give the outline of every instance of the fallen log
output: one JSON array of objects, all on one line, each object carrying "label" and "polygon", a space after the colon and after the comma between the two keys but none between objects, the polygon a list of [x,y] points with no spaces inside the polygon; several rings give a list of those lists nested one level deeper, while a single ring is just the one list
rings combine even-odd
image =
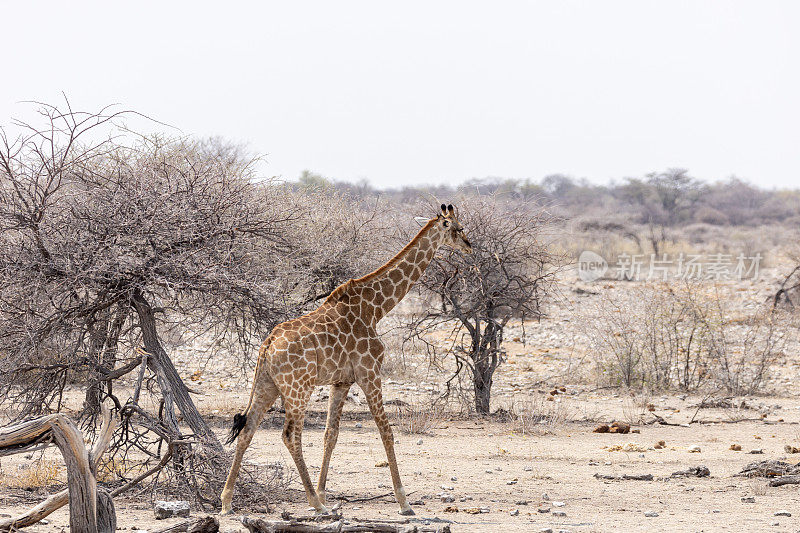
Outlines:
[{"label": "fallen log", "polygon": [[654,477],[652,474],[624,474],[620,476],[614,475],[607,475],[596,473],[594,475],[595,478],[605,480],[623,480],[646,481],[653,481]]},{"label": "fallen log", "polygon": [[698,465],[700,466],[690,468],[686,470],[673,472],[670,477],[710,477],[710,470],[703,465]]},{"label": "fallen log", "polygon": [[791,484],[800,484],[800,475],[785,475],[787,476],[782,476],[772,479],[769,483],[770,486],[774,487],[786,485]]},{"label": "fallen log", "polygon": [[155,531],[154,533],[217,533],[219,530],[219,522],[216,517],[207,516],[193,521],[188,520],[160,530]]},{"label": "fallen log", "polygon": [[736,475],[746,477],[760,477],[775,478],[785,476],[800,475],[800,465],[795,465],[783,461],[771,460],[754,462],[747,465]]},{"label": "fallen log", "polygon": [[116,528],[116,517],[112,498],[107,492],[97,489],[96,471],[100,458],[106,450],[116,424],[107,407],[103,406],[102,411],[103,422],[96,442],[91,452],[86,451],[82,435],[69,418],[60,413],[45,416],[0,429],[0,455],[9,455],[43,447],[54,443],[62,453],[67,468],[68,488],[52,495],[38,505],[19,516],[0,520],[0,532],[11,531],[34,524],[68,503],[70,508],[70,530],[78,533],[113,532]]},{"label": "fallen log", "polygon": [[399,522],[391,522],[367,521],[367,523],[358,523],[357,521],[340,519],[326,524],[317,524],[295,521],[269,521],[261,519],[246,517],[242,517],[241,522],[252,533],[450,533],[451,530],[449,524],[418,524],[407,521]]}]

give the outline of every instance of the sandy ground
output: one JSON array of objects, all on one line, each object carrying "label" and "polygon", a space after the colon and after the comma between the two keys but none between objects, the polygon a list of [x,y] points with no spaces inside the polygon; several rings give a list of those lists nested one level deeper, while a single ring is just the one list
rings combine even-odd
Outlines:
[{"label": "sandy ground", "polygon": [[[636,426],[642,432],[623,435],[592,433],[595,423],[565,422],[532,435],[515,434],[515,424],[480,420],[446,420],[429,435],[396,434],[397,450],[404,482],[418,517],[450,520],[454,531],[536,531],[547,528],[575,531],[745,531],[800,531],[800,486],[768,487],[765,479],[748,479],[735,476],[748,462],[766,459],[784,459],[796,464],[800,455],[785,455],[785,444],[800,445],[800,401],[770,398],[771,414],[763,421],[692,424],[688,427],[651,425]],[[386,459],[378,434],[365,411],[349,406],[335,453],[328,487],[333,500],[339,494],[352,498],[377,496],[391,491],[388,468],[376,466]],[[669,398],[669,406],[655,413],[674,423],[684,423],[692,417],[704,421],[759,417],[757,410],[693,409],[699,398]],[[628,399],[583,394],[562,399],[568,411],[579,412],[592,403],[597,419],[624,418],[630,408]],[[150,502],[121,500],[117,505],[120,529],[159,529],[179,520],[154,521]],[[260,429],[246,455],[248,462],[291,461],[281,441],[279,428]],[[391,496],[364,503],[344,503],[344,517],[397,519],[397,508]],[[301,485],[296,477],[284,497],[270,502],[272,514],[250,514],[276,519],[284,509],[296,514],[307,514]],[[304,440],[306,460],[311,466],[320,464],[322,430],[311,416]],[[32,495],[18,491],[2,491],[2,513],[14,513],[28,507]],[[49,517],[48,524],[31,527],[30,531],[60,531],[67,528],[68,516],[64,508]],[[655,481],[607,481],[595,479],[594,474],[653,474]],[[670,478],[671,473],[700,465],[708,466],[710,478]],[[235,516],[222,518],[221,531],[244,531]],[[639,444],[644,451],[609,451],[609,446]],[[466,509],[488,507],[488,513],[472,515]],[[456,502],[442,503],[440,493],[452,494]],[[792,517],[775,517],[779,510],[790,510]],[[667,442],[664,449],[652,449],[659,440]],[[741,444],[742,451],[730,451],[730,444]],[[2,465],[6,471],[13,465],[5,458]],[[444,511],[447,506],[458,507],[458,513]],[[688,452],[691,446],[700,446],[700,453]],[[755,504],[741,501],[746,497],[755,497]],[[761,448],[763,454],[748,453]],[[272,413],[276,423],[280,414]],[[653,511],[659,516],[645,517]]]}]

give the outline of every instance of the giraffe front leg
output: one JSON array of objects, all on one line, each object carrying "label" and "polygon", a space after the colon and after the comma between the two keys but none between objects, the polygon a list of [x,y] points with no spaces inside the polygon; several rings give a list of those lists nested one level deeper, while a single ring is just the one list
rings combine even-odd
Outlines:
[{"label": "giraffe front leg", "polygon": [[365,394],[369,407],[377,426],[384,445],[391,474],[395,495],[400,508],[400,515],[415,515],[407,500],[405,490],[401,482],[395,454],[393,433],[384,409],[383,403],[380,377],[376,376],[359,384]]},{"label": "giraffe front leg", "polygon": [[340,422],[343,406],[351,384],[336,384],[331,387],[326,428],[324,435],[324,449],[322,463],[319,476],[317,488],[317,494],[318,498],[323,505],[326,503],[326,495],[325,490],[330,459],[338,438]]}]

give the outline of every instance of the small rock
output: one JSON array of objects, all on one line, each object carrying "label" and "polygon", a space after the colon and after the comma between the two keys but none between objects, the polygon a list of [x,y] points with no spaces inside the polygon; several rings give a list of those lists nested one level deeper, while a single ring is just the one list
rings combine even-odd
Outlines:
[{"label": "small rock", "polygon": [[453,496],[449,494],[442,494],[441,497],[441,502],[444,503],[453,503],[455,500]]},{"label": "small rock", "polygon": [[781,510],[775,513],[774,512],[774,516],[781,516],[790,517],[792,516],[790,512],[786,510]]},{"label": "small rock", "polygon": [[564,507],[565,505],[565,503],[560,501],[553,501],[552,504],[555,507]]},{"label": "small rock", "polygon": [[749,454],[764,454],[764,453],[763,449],[754,449],[750,451]]},{"label": "small rock", "polygon": [[456,482],[458,478],[454,476],[452,478],[451,476],[451,481],[454,482]]},{"label": "small rock", "polygon": [[659,515],[657,512],[653,511],[648,511],[644,513],[645,518],[646,517],[658,517]]},{"label": "small rock", "polygon": [[548,494],[549,493],[544,493],[541,495],[541,499],[547,501],[551,500]]},{"label": "small rock", "polygon": [[549,507],[547,508],[542,507],[537,509],[538,512],[543,514],[548,513],[550,513],[551,509]]},{"label": "small rock", "polygon": [[779,522],[775,521],[776,522],[772,522],[770,525],[774,527],[777,526],[781,525],[780,524]]},{"label": "small rock", "polygon": [[363,428],[363,424],[359,422],[355,424],[355,428]]},{"label": "small rock", "polygon": [[566,513],[563,511],[553,511],[552,514],[552,516],[557,517],[566,517]]},{"label": "small rock", "polygon": [[553,533],[553,529],[551,528],[543,528],[539,530],[539,533]]},{"label": "small rock", "polygon": [[800,453],[800,448],[790,445],[785,445],[784,449],[787,454],[795,454]]},{"label": "small rock", "polygon": [[689,446],[688,452],[691,453],[701,453],[701,447],[698,445],[694,445],[690,447]]},{"label": "small rock", "polygon": [[514,485],[518,483],[519,482],[515,479],[513,480],[511,480],[506,483],[508,485]]},{"label": "small rock", "polygon": [[451,513],[455,513],[459,512],[458,507],[454,506],[448,506],[444,508],[444,512]]},{"label": "small rock", "polygon": [[519,515],[519,511],[518,509],[514,509],[509,512],[510,516],[515,516]]},{"label": "small rock", "polygon": [[525,466],[523,469],[524,471],[529,472],[533,470],[531,466]]},{"label": "small rock", "polygon": [[531,501],[525,500],[520,500],[515,502],[515,505],[522,506],[527,506],[530,502]]},{"label": "small rock", "polygon": [[744,503],[755,503],[755,498],[753,497],[742,497],[741,500]]},{"label": "small rock", "polygon": [[490,512],[490,509],[487,507],[480,507],[479,509],[481,514],[485,514]]},{"label": "small rock", "polygon": [[443,490],[448,491],[453,491],[455,487],[442,485],[439,487]]},{"label": "small rock", "polygon": [[737,444],[731,444],[729,448],[729,450],[734,451],[741,451],[742,449],[741,445]]},{"label": "small rock", "polygon": [[423,443],[423,439],[420,438],[416,443],[418,445],[422,445]]},{"label": "small rock", "polygon": [[189,501],[156,501],[154,507],[155,519],[164,519],[172,517],[188,517],[190,513]]},{"label": "small rock", "polygon": [[485,473],[490,474],[494,473],[492,472],[494,471],[490,469],[486,469],[485,472]]}]

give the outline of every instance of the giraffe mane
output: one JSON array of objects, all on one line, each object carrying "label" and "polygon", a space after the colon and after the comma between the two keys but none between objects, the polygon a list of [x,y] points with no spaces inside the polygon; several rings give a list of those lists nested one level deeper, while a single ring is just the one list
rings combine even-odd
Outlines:
[{"label": "giraffe mane", "polygon": [[349,280],[335,288],[333,292],[327,297],[324,303],[334,302],[340,300],[347,292],[350,287],[355,283],[370,281],[376,277],[381,275],[395,266],[409,249],[416,245],[421,238],[429,229],[433,227],[438,218],[433,218],[426,223],[412,240],[407,244],[394,256],[390,260],[374,271],[360,278]]}]

